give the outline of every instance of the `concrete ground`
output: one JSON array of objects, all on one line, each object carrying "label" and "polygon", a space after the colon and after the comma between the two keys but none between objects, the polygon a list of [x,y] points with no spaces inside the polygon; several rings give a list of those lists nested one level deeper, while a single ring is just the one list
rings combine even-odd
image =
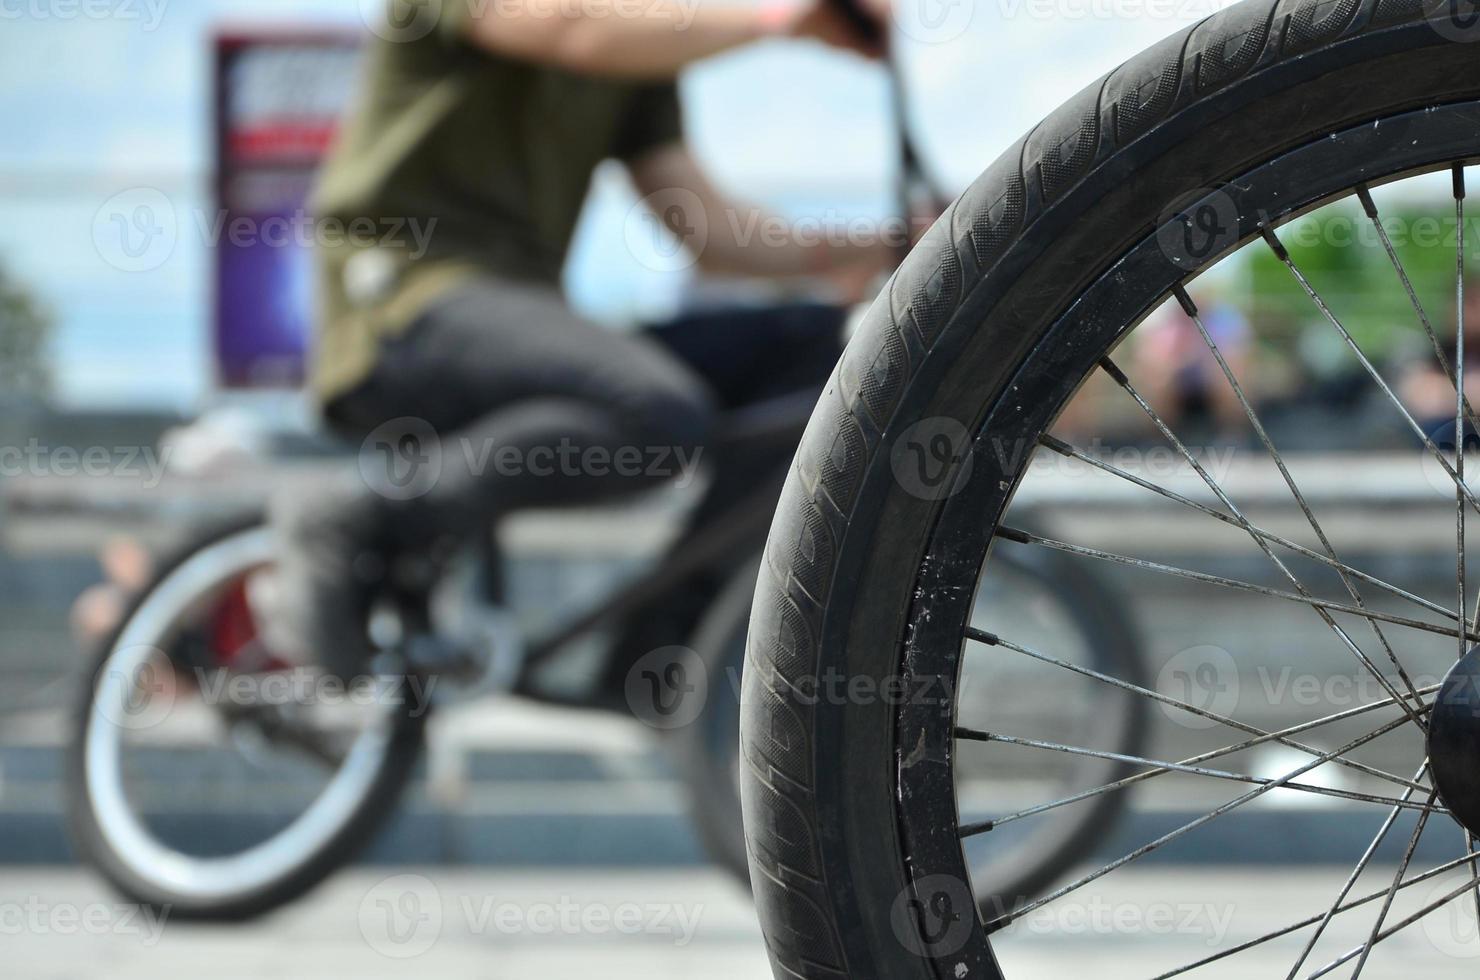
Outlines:
[{"label": "concrete ground", "polygon": [[[753,913],[744,895],[729,881],[711,872],[473,872],[439,869],[357,870],[340,875],[308,899],[256,923],[212,927],[149,919],[125,908],[90,875],[74,870],[11,870],[0,874],[0,924],[5,976],[54,980],[105,977],[115,980],[204,977],[214,980],[378,980],[382,978],[646,980],[764,980],[770,976]],[[1007,976],[1042,979],[1092,975],[1098,980],[1151,976],[1325,908],[1341,875],[1338,871],[1242,871],[1130,870],[1117,885],[1021,923],[1000,940]],[[1368,965],[1363,977],[1473,978],[1480,954],[1472,911],[1456,917],[1434,916],[1396,935]],[[1300,948],[1298,941],[1238,956],[1192,976],[1284,977]],[[1322,964],[1361,941],[1373,921],[1369,906],[1334,924],[1312,964]],[[1374,869],[1363,890],[1380,891],[1392,869]],[[1389,923],[1411,909],[1402,895]]]},{"label": "concrete ground", "polygon": [[[229,927],[153,921],[122,905],[85,870],[54,868],[68,857],[60,813],[60,751],[75,659],[65,632],[66,602],[94,571],[89,553],[69,565],[41,561],[0,563],[0,607],[6,612],[0,688],[26,694],[0,725],[0,859],[34,865],[0,864],[0,977],[158,979],[179,976],[227,980],[366,978],[652,980],[769,977],[754,913],[741,889],[706,867],[685,813],[686,797],[648,731],[613,719],[506,703],[439,719],[426,772],[369,857],[376,865],[343,871],[308,899],[255,923]],[[1321,863],[1361,852],[1381,815],[1348,807],[1298,805],[1272,794],[1267,804],[1218,821],[1173,854],[1160,855],[1024,922],[1001,937],[1000,952],[1009,977],[1099,980],[1154,976],[1327,908],[1345,873]],[[1188,656],[1215,644],[1231,664],[1207,693],[1229,695],[1239,718],[1273,729],[1349,704],[1358,669],[1307,610],[1133,574],[1121,582],[1142,620],[1149,671],[1160,684],[1189,672]],[[1472,905],[1457,905],[1397,934],[1364,969],[1363,978],[1476,977],[1480,949]],[[1081,539],[1071,526],[1061,536],[1276,585],[1258,554],[1241,566],[1233,556],[1164,554],[1144,544],[1148,520],[1101,522],[1123,540]],[[1132,819],[1102,849],[1106,858],[1123,853],[1190,818],[1166,794],[1142,793]],[[1438,547],[1406,540],[1374,543],[1383,575],[1406,584],[1452,574]],[[1285,977],[1300,951],[1300,936],[1192,973],[1194,977]],[[1151,756],[1181,758],[1227,739],[1225,732],[1184,727],[1155,712]],[[1375,903],[1336,921],[1308,970],[1362,942],[1375,919]],[[1425,868],[1458,852],[1458,830],[1427,834],[1415,866]],[[1436,880],[1401,894],[1389,922],[1438,897]],[[70,527],[79,547],[97,536],[74,527],[71,516],[31,530],[38,543]],[[1430,651],[1409,637],[1404,657],[1431,653],[1435,666],[1453,660],[1447,638]],[[1417,764],[1401,746],[1369,761],[1394,768]],[[567,580],[552,573],[530,579],[544,591],[565,595]],[[1381,890],[1391,878],[1391,868],[1371,870],[1358,891]],[[1389,841],[1399,851],[1409,835],[1402,826]],[[1388,521],[1403,536],[1418,522]],[[1307,698],[1301,680],[1321,682]]]}]

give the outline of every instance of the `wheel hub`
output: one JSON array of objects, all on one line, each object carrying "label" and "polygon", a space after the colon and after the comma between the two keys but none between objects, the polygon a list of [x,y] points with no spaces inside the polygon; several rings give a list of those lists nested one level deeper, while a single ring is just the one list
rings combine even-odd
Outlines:
[{"label": "wheel hub", "polygon": [[1431,715],[1428,736],[1428,751],[1434,783],[1444,804],[1461,824],[1473,833],[1480,834],[1480,647],[1474,647],[1454,665],[1441,686]]}]

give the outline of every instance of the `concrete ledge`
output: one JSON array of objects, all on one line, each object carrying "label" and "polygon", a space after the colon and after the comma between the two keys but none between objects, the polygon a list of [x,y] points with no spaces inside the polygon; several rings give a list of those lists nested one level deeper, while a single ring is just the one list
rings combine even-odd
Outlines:
[{"label": "concrete ledge", "polygon": [[[704,865],[708,860],[683,809],[668,806],[648,810],[574,812],[567,810],[467,813],[415,804],[398,812],[359,861],[377,866],[422,865],[522,868],[529,867],[683,868]],[[1141,860],[1145,865],[1354,865],[1380,826],[1383,814],[1370,810],[1344,808],[1290,811],[1249,811],[1225,816]],[[75,862],[62,820],[53,812],[0,811],[0,864],[41,866]],[[158,826],[169,838],[204,851],[241,847],[281,824],[282,816],[179,812],[158,818]],[[1140,811],[1129,814],[1098,852],[1106,860],[1128,852],[1202,815],[1193,811]],[[1436,818],[1425,835],[1414,860],[1436,864],[1459,855],[1463,840],[1458,826]],[[1411,820],[1400,820],[1379,852],[1378,862],[1398,862],[1411,832]],[[591,784],[592,799],[614,792],[611,784]]]}]

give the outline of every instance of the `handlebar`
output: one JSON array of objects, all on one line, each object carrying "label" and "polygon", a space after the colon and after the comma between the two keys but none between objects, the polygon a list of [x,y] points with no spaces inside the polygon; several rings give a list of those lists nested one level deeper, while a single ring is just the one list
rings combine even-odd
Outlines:
[{"label": "handlebar", "polygon": [[886,41],[885,25],[865,10],[858,0],[831,0],[834,9],[845,18],[858,35],[870,43],[882,43]]},{"label": "handlebar", "polygon": [[899,166],[897,200],[899,215],[907,221],[911,220],[921,204],[942,211],[951,200],[928,175],[909,129],[906,91],[899,65],[889,44],[887,25],[867,10],[859,0],[828,0],[864,40],[884,46],[884,65],[889,78],[894,126],[896,131]]}]

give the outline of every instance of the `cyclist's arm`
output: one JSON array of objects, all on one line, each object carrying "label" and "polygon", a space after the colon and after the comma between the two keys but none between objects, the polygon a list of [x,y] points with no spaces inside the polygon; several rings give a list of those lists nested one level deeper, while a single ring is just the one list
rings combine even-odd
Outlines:
[{"label": "cyclist's arm", "polygon": [[[811,227],[805,235],[783,219],[756,206],[732,199],[715,186],[686,147],[676,142],[643,155],[627,165],[640,194],[651,201],[671,231],[696,255],[701,268],[714,274],[765,277],[818,276],[836,280],[849,291],[881,271],[889,269],[898,255],[883,232],[833,237]],[[702,216],[687,213],[696,206],[702,209]]]},{"label": "cyclist's arm", "polygon": [[825,0],[805,0],[797,6],[767,4],[757,8],[708,7],[695,0],[645,0],[639,5],[614,4],[611,0],[500,0],[494,3],[471,4],[459,29],[472,43],[498,54],[588,74],[631,78],[670,79],[691,62],[767,37],[809,38],[868,55],[877,54]]}]

